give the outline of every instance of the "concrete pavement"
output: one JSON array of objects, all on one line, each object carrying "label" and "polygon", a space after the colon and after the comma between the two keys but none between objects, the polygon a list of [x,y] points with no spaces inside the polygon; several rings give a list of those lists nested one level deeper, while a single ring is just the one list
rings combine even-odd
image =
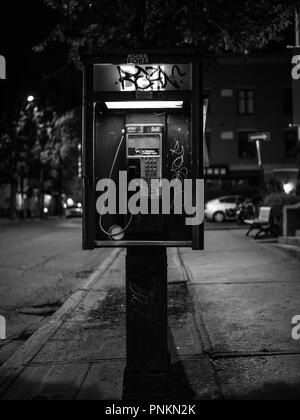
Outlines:
[{"label": "concrete pavement", "polygon": [[[192,399],[300,399],[300,342],[291,339],[291,317],[300,313],[300,263],[269,243],[258,243],[244,237],[243,231],[217,231],[206,232],[206,252],[196,253],[189,250],[170,250],[169,261],[169,338],[172,360],[169,398],[173,400]],[[125,251],[116,251],[99,269],[97,273],[67,301],[66,305],[13,356],[0,370],[0,399],[120,399],[122,394],[122,376],[125,363],[125,322],[124,275]]]},{"label": "concrete pavement", "polygon": [[242,232],[233,231],[227,232],[206,232],[206,251],[197,256],[189,250],[181,250],[182,258],[189,271],[192,293],[196,302],[197,323],[205,346],[205,353],[214,366],[216,376],[224,398],[300,399],[300,342],[292,339],[292,318],[300,312],[300,261],[291,257],[271,243],[258,242],[244,237]]}]

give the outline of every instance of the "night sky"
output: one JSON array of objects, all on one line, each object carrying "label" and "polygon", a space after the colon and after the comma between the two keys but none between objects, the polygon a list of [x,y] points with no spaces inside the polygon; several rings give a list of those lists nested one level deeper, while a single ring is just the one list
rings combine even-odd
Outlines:
[{"label": "night sky", "polygon": [[6,112],[13,113],[27,97],[30,94],[34,94],[41,104],[50,103],[60,112],[72,108],[80,103],[81,89],[80,74],[69,66],[63,72],[59,71],[67,65],[67,54],[65,48],[60,44],[53,45],[42,53],[36,53],[32,51],[32,47],[43,41],[59,20],[59,16],[44,5],[42,0],[24,1],[7,0],[5,6],[0,8],[0,55],[6,56],[7,66],[7,81],[0,81],[0,113]]}]

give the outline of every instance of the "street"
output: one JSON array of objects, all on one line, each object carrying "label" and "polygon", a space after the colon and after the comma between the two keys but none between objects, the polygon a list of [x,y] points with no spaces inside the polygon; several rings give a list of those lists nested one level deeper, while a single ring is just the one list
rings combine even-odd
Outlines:
[{"label": "street", "polygon": [[7,339],[4,343],[0,343],[0,366],[10,356],[44,323],[46,319],[56,311],[76,289],[80,287],[81,282],[90,276],[108,254],[107,250],[90,253],[81,251],[81,220],[56,220],[41,221],[37,220],[19,221],[11,222],[0,220],[0,315],[5,316],[7,323]]},{"label": "street", "polygon": [[[169,347],[171,354],[171,378],[168,400],[237,399],[299,399],[300,355],[299,341],[292,339],[292,318],[299,313],[300,284],[299,280],[300,262],[279,248],[275,242],[257,241],[245,237],[245,230],[208,225],[205,235],[206,251],[194,252],[189,249],[169,249]],[[1,244],[1,309],[6,315],[15,335],[30,331],[14,341],[12,330],[10,342],[2,350],[2,362],[27,338],[42,325],[21,350],[11,357],[1,370],[0,399],[103,399],[120,400],[122,396],[122,384],[125,361],[125,252],[121,250],[110,253],[106,250],[87,254],[80,251],[80,221],[41,222],[31,222],[5,226],[7,242]],[[80,290],[81,281],[109,255],[91,283]],[[67,299],[67,303],[47,322],[46,315],[56,310]],[[25,250],[27,258],[20,259]],[[68,299],[74,289],[78,291]]]}]

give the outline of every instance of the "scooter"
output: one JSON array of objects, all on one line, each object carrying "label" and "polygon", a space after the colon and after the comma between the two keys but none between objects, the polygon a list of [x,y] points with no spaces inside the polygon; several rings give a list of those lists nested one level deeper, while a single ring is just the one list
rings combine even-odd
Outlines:
[{"label": "scooter", "polygon": [[245,221],[245,220],[253,218],[254,215],[256,210],[254,205],[250,200],[246,200],[237,207],[236,212],[236,218],[237,222],[239,225],[243,225]]}]

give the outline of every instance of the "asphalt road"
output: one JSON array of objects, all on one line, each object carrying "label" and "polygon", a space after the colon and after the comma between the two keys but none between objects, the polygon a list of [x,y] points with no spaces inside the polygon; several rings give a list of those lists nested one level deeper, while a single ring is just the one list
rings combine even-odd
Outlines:
[{"label": "asphalt road", "polygon": [[7,324],[7,340],[0,343],[0,365],[41,326],[48,316],[52,315],[65,301],[101,263],[111,251],[106,249],[90,252],[82,252],[81,247],[81,220],[63,220],[31,221],[19,221],[11,222],[0,220],[0,314],[6,318]]},{"label": "asphalt road", "polygon": [[236,230],[243,230],[247,229],[247,226],[245,225],[240,225],[236,223],[238,222],[232,221],[227,221],[223,223],[218,223],[205,221],[205,230],[208,231],[217,231]]}]

